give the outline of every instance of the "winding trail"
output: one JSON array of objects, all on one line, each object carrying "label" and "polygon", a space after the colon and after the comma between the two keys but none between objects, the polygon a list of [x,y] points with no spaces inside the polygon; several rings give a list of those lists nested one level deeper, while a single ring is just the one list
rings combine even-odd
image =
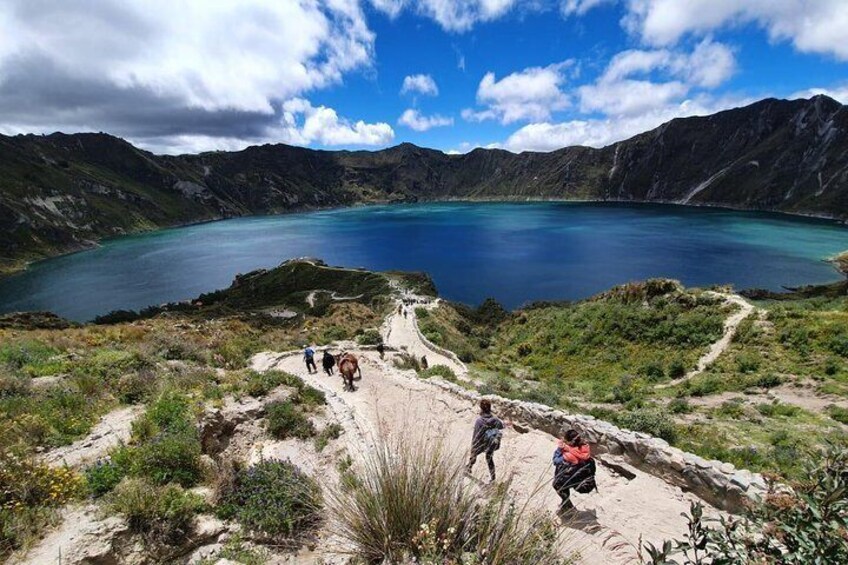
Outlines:
[{"label": "winding trail", "polygon": [[729,347],[741,322],[753,313],[757,309],[740,295],[734,294],[710,292],[711,295],[724,298],[726,304],[731,304],[739,306],[739,310],[728,317],[724,323],[723,334],[720,339],[711,344],[707,352],[700,357],[695,368],[682,377],[669,382],[656,385],[656,389],[668,388],[682,383],[701,374],[721,356]]},{"label": "winding trail", "polygon": [[[276,368],[295,374],[326,393],[330,410],[345,430],[341,440],[355,457],[384,439],[401,434],[405,441],[441,446],[454,458],[465,460],[477,408],[466,400],[417,377],[413,371],[402,371],[393,366],[391,352],[382,361],[374,351],[355,350],[360,358],[364,376],[354,393],[343,392],[341,378],[307,373],[299,353],[260,353],[252,359],[253,369],[261,371]],[[636,563],[639,538],[657,544],[668,538],[681,536],[686,530],[686,521],[682,516],[697,497],[635,468],[615,456],[603,455],[598,469],[598,493],[572,496],[579,513],[565,525],[565,543],[569,552],[578,552],[583,563]],[[559,501],[550,486],[553,471],[551,460],[556,438],[527,426],[518,426],[507,429],[501,449],[495,455],[499,480],[512,479],[512,488],[517,499],[536,509],[554,513]],[[465,368],[449,357],[434,351],[424,343],[415,328],[414,311],[408,308],[407,318],[394,312],[384,324],[384,334],[389,345],[416,355],[427,354],[431,366],[443,363],[465,377]],[[475,467],[475,481],[482,485],[487,474],[482,456]],[[708,513],[714,515],[718,512],[709,507]]]}]

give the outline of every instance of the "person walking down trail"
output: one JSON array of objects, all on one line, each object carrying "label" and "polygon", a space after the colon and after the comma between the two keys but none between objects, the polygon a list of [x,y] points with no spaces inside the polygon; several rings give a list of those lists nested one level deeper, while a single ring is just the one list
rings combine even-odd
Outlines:
[{"label": "person walking down trail", "polygon": [[470,476],[479,454],[485,454],[491,481],[495,482],[496,474],[493,456],[495,451],[499,449],[505,425],[503,421],[492,414],[491,403],[488,399],[482,399],[479,404],[480,414],[475,422],[472,440],[471,452],[466,471]]},{"label": "person walking down trail", "polygon": [[304,360],[309,374],[313,374],[313,371],[317,373],[317,368],[314,360],[315,352],[309,345],[304,346]]},{"label": "person walking down trail", "polygon": [[561,499],[558,513],[563,514],[574,510],[574,506],[570,498],[570,492],[572,488],[578,492],[586,494],[597,489],[595,478],[596,465],[591,456],[591,451],[589,445],[585,443],[577,431],[570,429],[565,432],[563,439],[559,440],[553,455],[554,473],[553,487]]},{"label": "person walking down trail", "polygon": [[323,368],[325,372],[328,376],[333,376],[333,369],[336,363],[335,357],[328,351],[330,350],[325,350],[323,354],[322,363]]},{"label": "person walking down trail", "polygon": [[379,355],[381,360],[384,359],[385,350],[385,346],[383,342],[382,341],[378,344],[376,349]]},{"label": "person walking down trail", "polygon": [[421,367],[425,370],[429,368],[429,364],[427,360],[426,356],[422,356],[421,359]]}]

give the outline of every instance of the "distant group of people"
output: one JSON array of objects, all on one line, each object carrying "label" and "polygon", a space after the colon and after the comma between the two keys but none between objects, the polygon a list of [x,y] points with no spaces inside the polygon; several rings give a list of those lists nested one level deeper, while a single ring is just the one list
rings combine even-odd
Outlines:
[{"label": "distant group of people", "polygon": [[[584,494],[597,489],[595,479],[596,465],[589,446],[575,429],[568,429],[558,441],[553,456],[554,474],[552,486],[560,498],[559,513],[567,514],[575,509],[570,497],[572,489]],[[493,414],[491,403],[488,399],[481,399],[479,404],[480,412],[474,424],[471,447],[471,454],[466,467],[466,472],[470,475],[479,456],[484,453],[492,483],[496,478],[496,469],[494,459],[494,452],[500,449],[504,428],[512,425],[509,421],[505,422]]]},{"label": "distant group of people", "polygon": [[[329,349],[324,349],[322,359],[322,367],[325,373],[329,376],[334,375],[334,368],[337,366],[344,382],[345,390],[355,391],[354,381],[357,374],[360,381],[362,377],[362,372],[358,359],[354,354],[347,352],[342,352],[336,356],[331,353]],[[315,360],[316,352],[310,345],[304,345],[303,353],[303,357],[308,373],[311,374],[318,372]],[[382,359],[383,355],[382,343],[378,348]]]}]

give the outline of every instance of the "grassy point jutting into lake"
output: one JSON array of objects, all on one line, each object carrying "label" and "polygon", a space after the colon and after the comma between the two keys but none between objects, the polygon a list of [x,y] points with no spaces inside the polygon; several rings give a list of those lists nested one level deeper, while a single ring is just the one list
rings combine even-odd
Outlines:
[{"label": "grassy point jutting into lake", "polygon": [[479,565],[632,564],[655,565],[848,563],[848,51],[848,11],[841,0],[725,3],[655,0],[322,0],[30,2],[0,2],[0,561],[18,565],[128,564]]}]

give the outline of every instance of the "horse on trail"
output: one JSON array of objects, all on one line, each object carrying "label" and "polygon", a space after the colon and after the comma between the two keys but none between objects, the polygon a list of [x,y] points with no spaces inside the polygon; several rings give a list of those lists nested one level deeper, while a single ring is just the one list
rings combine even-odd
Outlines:
[{"label": "horse on trail", "polygon": [[354,386],[355,374],[358,374],[360,381],[362,377],[361,367],[359,365],[357,357],[351,353],[342,353],[337,358],[337,365],[344,382],[344,389],[352,392],[357,388]]}]

